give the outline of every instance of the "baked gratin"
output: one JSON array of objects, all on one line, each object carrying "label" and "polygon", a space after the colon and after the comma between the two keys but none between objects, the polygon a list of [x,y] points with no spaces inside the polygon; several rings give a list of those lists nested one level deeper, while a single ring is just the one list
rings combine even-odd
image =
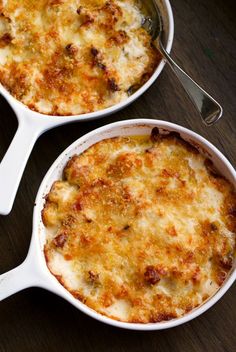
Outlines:
[{"label": "baked gratin", "polygon": [[95,111],[109,107],[124,100],[147,81],[153,73],[161,59],[160,55],[152,44],[150,36],[142,26],[144,16],[137,0],[0,0],[0,82],[12,95],[31,109],[44,114],[55,115],[76,115]]},{"label": "baked gratin", "polygon": [[176,134],[160,135],[155,128],[150,136],[120,137],[101,141],[82,153],[71,158],[64,169],[63,178],[55,182],[46,198],[42,216],[47,235],[44,250],[48,268],[61,284],[75,297],[99,313],[120,321],[136,323],[158,322],[180,317],[201,304],[215,293],[223,283],[231,269],[235,255],[236,215],[236,195],[232,185],[216,171],[212,163]]}]

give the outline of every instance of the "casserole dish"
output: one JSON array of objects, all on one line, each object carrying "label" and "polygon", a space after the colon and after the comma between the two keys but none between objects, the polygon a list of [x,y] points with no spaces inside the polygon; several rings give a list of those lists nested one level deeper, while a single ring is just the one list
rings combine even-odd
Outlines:
[{"label": "casserole dish", "polygon": [[222,285],[216,293],[201,305],[191,311],[182,317],[174,319],[170,321],[143,324],[137,323],[127,323],[114,320],[98,313],[73,297],[57,280],[50,272],[47,266],[44,254],[44,248],[46,237],[46,229],[43,224],[41,217],[41,212],[44,206],[45,196],[49,193],[52,183],[61,178],[63,169],[69,158],[76,154],[80,154],[94,144],[104,139],[120,136],[143,135],[149,135],[154,127],[158,128],[160,133],[173,132],[179,133],[182,138],[193,145],[204,155],[212,161],[217,169],[236,187],[236,173],[234,169],[224,156],[213,145],[203,138],[195,133],[182,127],[168,122],[145,119],[138,119],[118,122],[102,127],[84,136],[75,142],[62,153],[50,168],[41,185],[36,199],[33,220],[33,231],[31,243],[28,255],[25,261],[20,266],[13,270],[0,276],[0,300],[28,287],[41,287],[61,296],[83,312],[96,319],[105,323],[118,327],[136,330],[158,330],[170,328],[184,323],[196,317],[204,312],[219,300],[234,282],[236,277],[236,270],[235,259],[230,273]]},{"label": "casserole dish", "polygon": [[[109,108],[95,112],[72,116],[56,116],[44,115],[31,110],[13,97],[4,87],[0,85],[0,92],[12,107],[18,119],[18,129],[14,138],[7,152],[0,165],[0,192],[2,200],[0,206],[0,214],[7,215],[11,210],[21,177],[23,173],[28,158],[36,140],[42,133],[49,129],[66,123],[78,121],[86,121],[106,116],[120,110],[135,100],[147,90],[160,74],[164,66],[164,60],[162,60],[149,80],[134,93],[124,101]],[[172,46],[174,29],[173,16],[169,0],[157,0],[163,18],[165,38],[165,46],[167,51],[170,52]]]}]

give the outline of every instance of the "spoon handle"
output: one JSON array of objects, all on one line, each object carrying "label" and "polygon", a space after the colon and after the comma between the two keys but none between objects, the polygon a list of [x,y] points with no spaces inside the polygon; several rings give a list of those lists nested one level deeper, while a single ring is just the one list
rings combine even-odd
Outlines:
[{"label": "spoon handle", "polygon": [[158,42],[158,49],[161,53],[166,62],[168,63],[178,78],[183,87],[195,105],[201,116],[203,122],[208,126],[212,125],[218,121],[222,117],[223,110],[220,104],[214,99],[205,91],[186,73],[179,67],[166,51],[163,46],[160,40]]}]

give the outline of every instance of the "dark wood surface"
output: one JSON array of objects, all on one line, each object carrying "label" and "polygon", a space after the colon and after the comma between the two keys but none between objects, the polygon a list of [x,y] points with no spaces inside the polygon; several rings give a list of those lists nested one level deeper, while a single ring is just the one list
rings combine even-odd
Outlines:
[{"label": "dark wood surface", "polygon": [[[175,23],[175,39],[172,53],[174,58],[206,89],[224,106],[224,117],[215,127],[207,128],[203,126],[197,113],[167,66],[156,83],[137,101],[131,106],[116,114],[93,122],[80,123],[68,125],[49,131],[38,140],[31,155],[21,183],[13,210],[9,216],[0,218],[0,274],[20,264],[26,256],[30,240],[33,205],[38,188],[45,173],[56,157],[72,142],[87,132],[110,122],[131,118],[146,117],[171,121],[191,129],[202,135],[217,146],[236,167],[236,55],[236,5],[235,0],[172,0]],[[235,283],[222,299],[211,309],[200,317],[182,326],[169,330],[158,332],[136,332],[121,330],[104,325],[86,316],[62,299],[48,292],[36,288],[23,291],[0,303],[0,352],[55,351],[110,351],[114,352],[137,351],[186,351],[231,352],[236,351],[236,286]],[[4,99],[0,97],[0,158],[3,156],[17,127],[17,123],[13,113]]]}]

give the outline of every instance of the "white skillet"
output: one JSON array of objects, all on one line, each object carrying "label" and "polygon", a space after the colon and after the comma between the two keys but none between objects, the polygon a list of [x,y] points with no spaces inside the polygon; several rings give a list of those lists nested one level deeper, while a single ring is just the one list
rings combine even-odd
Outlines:
[{"label": "white skillet", "polygon": [[[100,118],[118,111],[122,109],[134,101],[146,91],[153,83],[157,78],[163,69],[164,63],[163,59],[156,70],[147,82],[136,92],[123,102],[109,108],[96,112],[73,116],[54,116],[44,115],[30,110],[8,93],[0,83],[0,92],[6,99],[16,114],[18,121],[18,129],[12,142],[0,165],[0,214],[5,215],[9,214],[12,208],[16,193],[26,164],[33,147],[38,137],[46,131],[60,125],[77,121],[85,121]],[[169,0],[156,0],[160,10],[164,23],[164,29],[166,50],[170,52],[172,46],[174,31],[174,26],[172,10],[170,5]]]},{"label": "white skillet", "polygon": [[201,152],[211,159],[219,171],[230,181],[236,186],[236,172],[221,152],[205,139],[197,134],[187,129],[168,122],[148,119],[139,119],[118,122],[102,127],[91,132],[80,138],[67,148],[57,159],[53,164],[47,173],[39,189],[36,200],[33,218],[33,230],[30,248],[26,259],[20,266],[0,276],[0,301],[11,295],[28,287],[40,287],[48,290],[64,298],[77,308],[95,319],[114,326],[128,329],[139,330],[158,330],[170,328],[184,323],[196,317],[204,312],[219,300],[234,282],[236,278],[236,261],[235,261],[233,270],[223,285],[212,298],[208,300],[202,305],[183,317],[166,322],[142,324],[125,323],[113,320],[102,315],[89,308],[71,295],[56,279],[49,271],[46,264],[43,250],[45,242],[45,228],[42,222],[41,215],[45,200],[44,197],[49,191],[51,186],[54,181],[61,178],[63,168],[67,162],[69,157],[81,153],[95,143],[106,138],[128,135],[149,135],[153,127],[158,127],[161,133],[166,133],[166,131],[176,131],[187,141],[194,144]]}]

